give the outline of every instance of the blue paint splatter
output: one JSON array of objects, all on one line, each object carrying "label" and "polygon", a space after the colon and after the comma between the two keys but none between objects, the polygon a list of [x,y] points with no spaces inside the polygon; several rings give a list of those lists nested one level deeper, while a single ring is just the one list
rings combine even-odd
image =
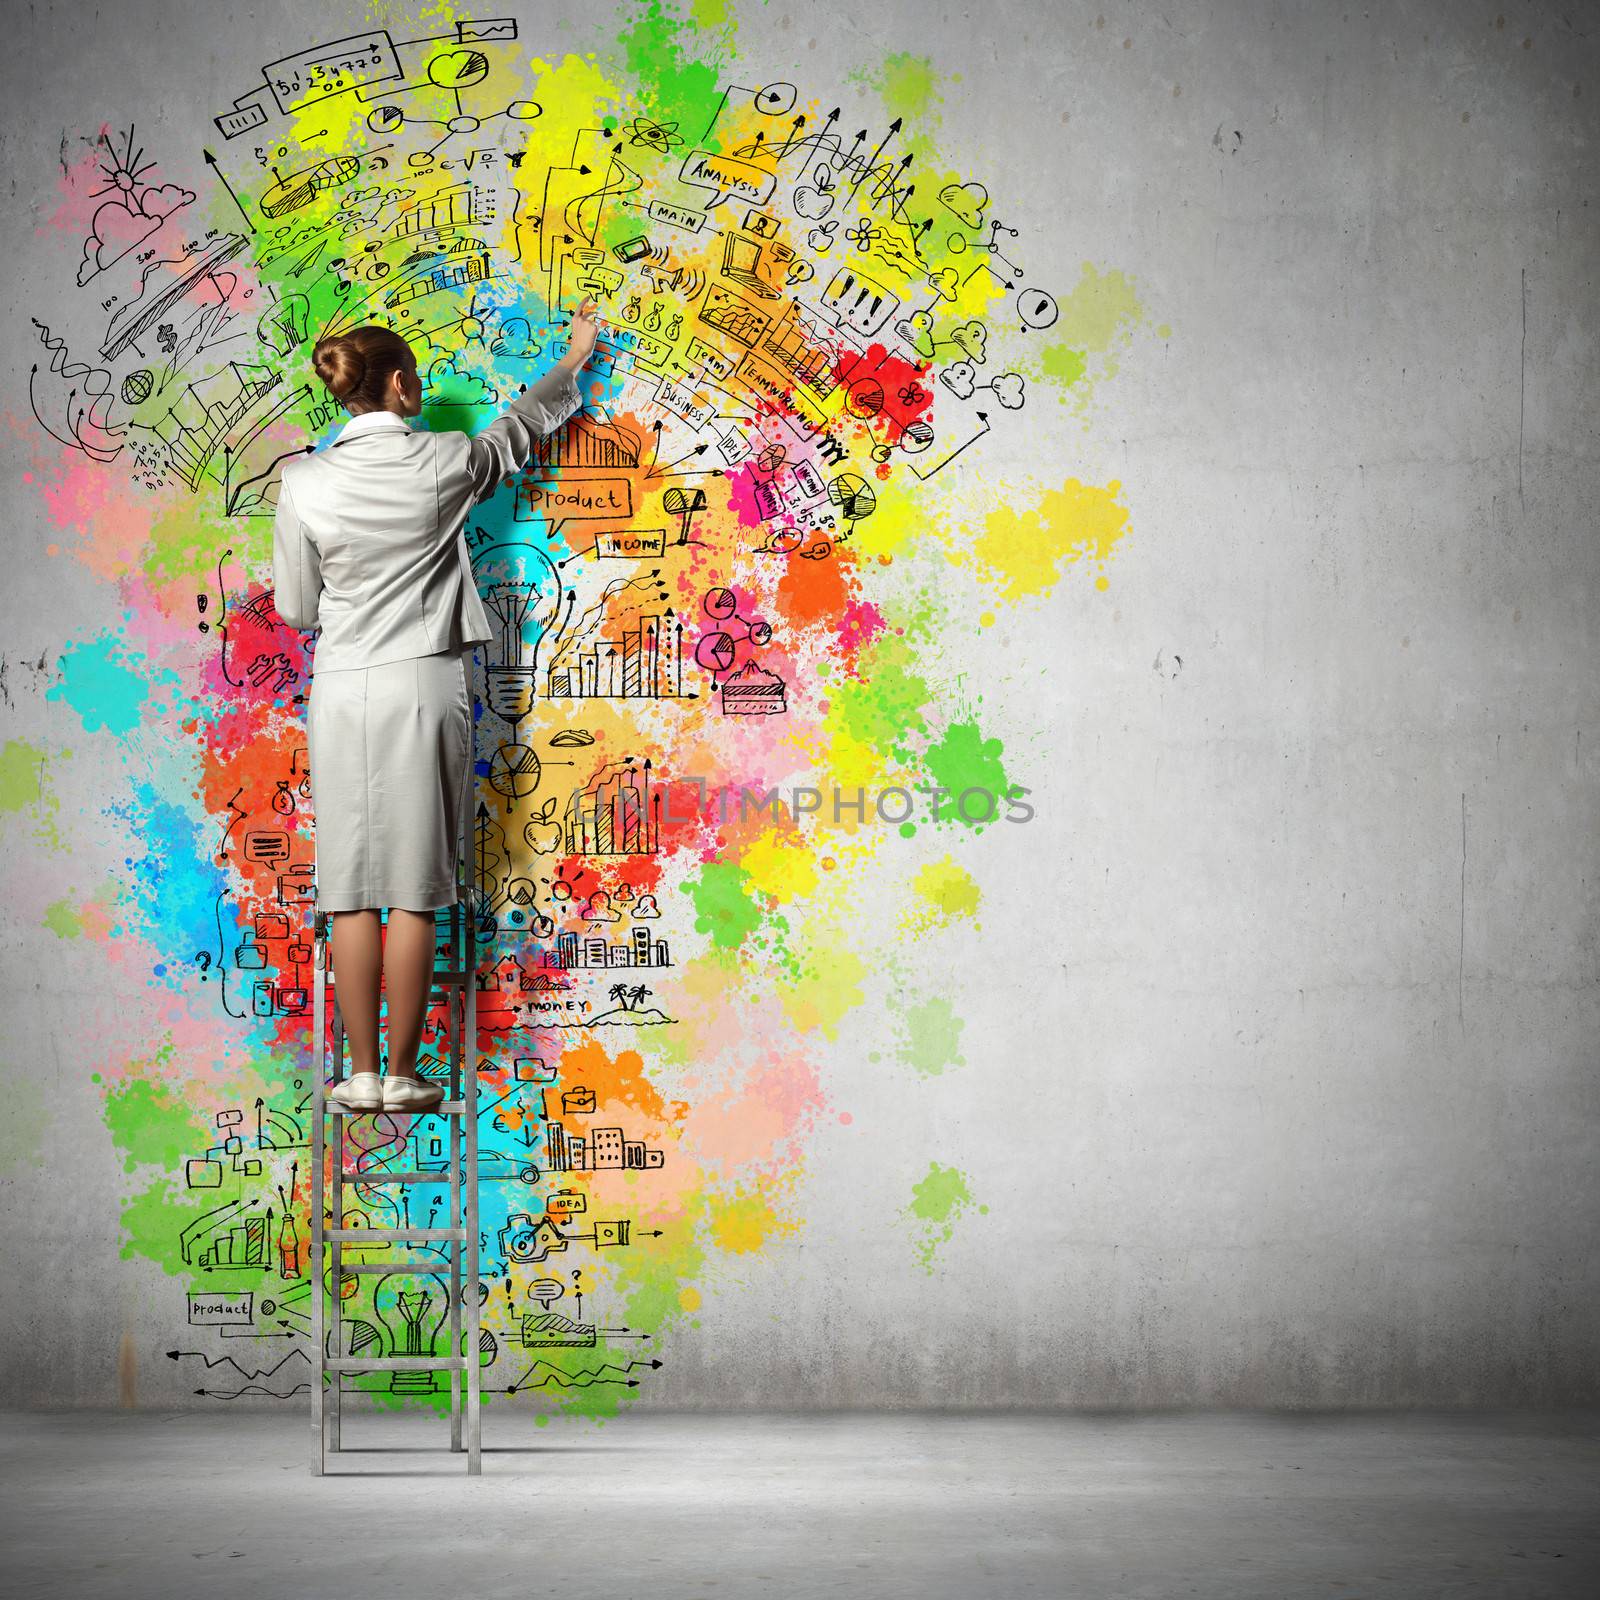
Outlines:
[{"label": "blue paint splatter", "polygon": [[[108,812],[123,819],[130,834],[144,844],[146,853],[135,861],[128,891],[139,912],[137,920],[167,953],[207,951],[221,962],[230,952],[218,949],[218,920],[220,904],[224,936],[243,929],[242,913],[226,870],[214,860],[214,824],[208,819],[197,819],[181,805],[167,800],[151,782],[135,783],[126,803],[109,806]],[[175,970],[170,973],[171,986],[177,987],[180,980]]]},{"label": "blue paint splatter", "polygon": [[86,730],[104,729],[120,736],[140,727],[154,684],[177,687],[179,680],[171,671],[161,670],[148,677],[140,672],[109,633],[75,643],[60,658],[62,681],[48,689],[45,698],[65,703],[78,715]]}]

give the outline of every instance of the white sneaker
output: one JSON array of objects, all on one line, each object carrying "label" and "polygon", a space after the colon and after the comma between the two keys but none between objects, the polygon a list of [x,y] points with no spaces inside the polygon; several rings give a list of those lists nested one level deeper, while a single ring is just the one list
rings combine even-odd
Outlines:
[{"label": "white sneaker", "polygon": [[383,1081],[377,1073],[362,1071],[340,1082],[328,1091],[327,1098],[350,1110],[359,1111],[373,1111],[383,1109]]},{"label": "white sneaker", "polygon": [[426,1111],[442,1103],[444,1090],[441,1085],[429,1081],[397,1076],[390,1074],[381,1079],[383,1109],[391,1111]]}]

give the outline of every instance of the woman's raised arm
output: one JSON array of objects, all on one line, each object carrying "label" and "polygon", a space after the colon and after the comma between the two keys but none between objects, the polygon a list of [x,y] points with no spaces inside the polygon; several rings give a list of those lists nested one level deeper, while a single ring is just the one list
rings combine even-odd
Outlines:
[{"label": "woman's raised arm", "polygon": [[592,354],[598,333],[592,299],[585,298],[569,322],[567,351],[547,374],[510,402],[508,408],[483,431],[469,440],[468,461],[474,503],[490,496],[503,478],[523,468],[532,457],[537,439],[552,432],[582,408],[576,378]]}]

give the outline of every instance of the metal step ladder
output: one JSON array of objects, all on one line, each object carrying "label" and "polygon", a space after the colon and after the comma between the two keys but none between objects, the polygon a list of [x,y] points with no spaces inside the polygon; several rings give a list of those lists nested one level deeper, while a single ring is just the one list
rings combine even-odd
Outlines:
[{"label": "metal step ladder", "polygon": [[[341,1452],[343,1374],[379,1371],[419,1374],[450,1373],[450,1451],[465,1451],[468,1474],[481,1474],[481,1340],[476,1035],[476,932],[474,920],[474,738],[467,770],[457,902],[448,908],[450,956],[442,968],[436,964],[430,1008],[442,990],[447,1003],[448,1077],[443,1102],[429,1112],[353,1112],[327,1098],[327,1090],[345,1077],[344,1023],[329,965],[329,913],[314,914],[311,1198],[312,1342],[311,1416],[313,1440],[312,1475],[325,1473],[329,1455]],[[448,1246],[449,1354],[344,1355],[342,1285],[346,1276],[442,1276],[443,1261],[429,1256],[345,1264],[345,1246],[374,1244],[444,1244]],[[449,1124],[449,1153],[446,1171],[377,1169],[362,1174],[347,1170],[348,1130],[352,1118],[381,1116],[443,1117]],[[449,1187],[448,1227],[352,1228],[344,1226],[346,1189],[390,1185]]]}]

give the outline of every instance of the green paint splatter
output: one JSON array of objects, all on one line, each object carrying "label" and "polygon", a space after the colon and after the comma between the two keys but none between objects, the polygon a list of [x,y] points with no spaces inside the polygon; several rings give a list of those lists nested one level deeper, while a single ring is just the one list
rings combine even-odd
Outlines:
[{"label": "green paint splatter", "polygon": [[727,949],[736,949],[761,926],[763,913],[752,897],[749,889],[750,873],[734,863],[714,862],[704,865],[697,876],[682,885],[682,892],[692,897],[696,915],[695,928],[710,937],[714,945]]},{"label": "green paint splatter", "polygon": [[140,1164],[153,1164],[167,1171],[182,1171],[186,1159],[197,1147],[203,1150],[212,1142],[211,1131],[200,1114],[178,1096],[174,1085],[141,1077],[131,1077],[112,1087],[104,1097],[104,1116],[111,1135],[125,1155],[125,1171],[133,1173]]},{"label": "green paint splatter", "polygon": [[36,1166],[44,1165],[42,1145],[49,1121],[43,1090],[37,1078],[21,1070],[7,1067],[0,1081],[3,1086],[5,1116],[0,1121],[0,1177],[12,1177],[24,1163]]},{"label": "green paint splatter", "polygon": [[[726,18],[724,8],[701,3],[690,18],[678,14],[663,0],[647,0],[631,23],[619,32],[618,45],[631,75],[637,82],[638,102],[649,107],[649,120],[658,125],[678,124],[673,131],[681,137],[697,138],[720,102],[722,67],[731,49],[734,24]],[[712,21],[712,11],[724,12]]]},{"label": "green paint splatter", "polygon": [[942,1074],[949,1067],[963,1065],[965,1060],[960,1051],[960,1038],[965,1025],[946,996],[935,996],[908,1008],[904,1016],[905,1036],[901,1043],[899,1056],[924,1077]]},{"label": "green paint splatter", "polygon": [[37,806],[44,793],[42,768],[47,758],[44,750],[21,739],[9,739],[0,751],[0,813],[17,812],[25,806]]},{"label": "green paint splatter", "polygon": [[[939,822],[955,822],[979,832],[990,822],[1007,814],[1006,796],[1011,786],[1000,757],[1004,744],[997,738],[983,736],[975,722],[951,723],[941,740],[926,752],[924,763],[933,781],[948,794],[939,804]],[[967,790],[978,791],[968,796],[965,811],[959,801]]]},{"label": "green paint splatter", "polygon": [[[158,1175],[144,1189],[137,1189],[124,1200],[121,1216],[125,1237],[120,1253],[124,1259],[146,1258],[156,1262],[168,1271],[182,1276],[187,1270],[172,1260],[173,1242],[217,1204],[213,1196],[187,1190],[182,1179]],[[254,1287],[249,1279],[229,1285],[231,1291]]]},{"label": "green paint splatter", "polygon": [[1087,360],[1085,351],[1062,344],[1052,344],[1044,347],[1041,353],[1040,370],[1044,378],[1053,382],[1064,388],[1079,381],[1087,369]]},{"label": "green paint splatter", "polygon": [[[973,1204],[973,1198],[965,1175],[956,1167],[942,1167],[931,1161],[928,1172],[913,1188],[913,1197],[905,1212],[921,1227],[921,1237],[917,1244],[918,1258],[925,1271],[932,1275],[938,1250],[950,1240],[960,1219]],[[980,1215],[988,1212],[987,1204],[976,1207]]]},{"label": "green paint splatter", "polygon": [[[1091,389],[1090,359],[1099,357],[1092,381],[1108,379],[1118,371],[1117,354],[1129,343],[1134,328],[1148,319],[1128,275],[1115,268],[1102,273],[1090,262],[1084,261],[1078,284],[1060,300],[1058,320],[1051,341],[1042,347],[1032,371],[1035,377],[1056,387],[1066,399],[1068,389],[1077,408],[1081,411]],[[1163,339],[1171,333],[1165,323],[1157,331]]]},{"label": "green paint splatter", "polygon": [[892,116],[925,124],[937,120],[936,104],[939,98],[940,73],[935,69],[929,57],[900,52],[889,55],[871,77],[886,109]]},{"label": "green paint splatter", "polygon": [[83,938],[91,929],[100,934],[120,935],[123,930],[121,922],[117,920],[117,909],[122,893],[121,886],[114,878],[106,878],[95,892],[85,899],[65,897],[49,903],[40,924],[63,939]]},{"label": "green paint splatter", "polygon": [[[219,1204],[215,1192],[187,1187],[184,1176],[187,1158],[211,1145],[215,1136],[201,1111],[182,1100],[175,1085],[154,1078],[130,1077],[106,1090],[102,1111],[112,1138],[124,1157],[124,1170],[130,1174],[151,1166],[159,1169],[142,1188],[135,1188],[124,1200],[121,1218],[126,1235],[120,1253],[126,1259],[146,1258],[181,1276],[187,1269],[173,1259],[172,1241]],[[163,1062],[170,1067],[172,1052],[170,1045],[152,1061],[140,1064],[147,1070],[159,1071]],[[253,1286],[246,1281],[229,1288],[244,1289]]]},{"label": "green paint splatter", "polygon": [[27,812],[33,822],[31,837],[56,849],[66,847],[58,828],[59,800],[48,780],[49,752],[19,738],[8,740],[0,752],[0,816]]},{"label": "green paint splatter", "polygon": [[929,732],[923,712],[935,696],[926,678],[913,669],[914,656],[906,638],[885,633],[862,655],[858,678],[840,684],[832,690],[827,718],[853,739],[885,755],[904,762],[914,757],[906,738],[908,734]]}]

